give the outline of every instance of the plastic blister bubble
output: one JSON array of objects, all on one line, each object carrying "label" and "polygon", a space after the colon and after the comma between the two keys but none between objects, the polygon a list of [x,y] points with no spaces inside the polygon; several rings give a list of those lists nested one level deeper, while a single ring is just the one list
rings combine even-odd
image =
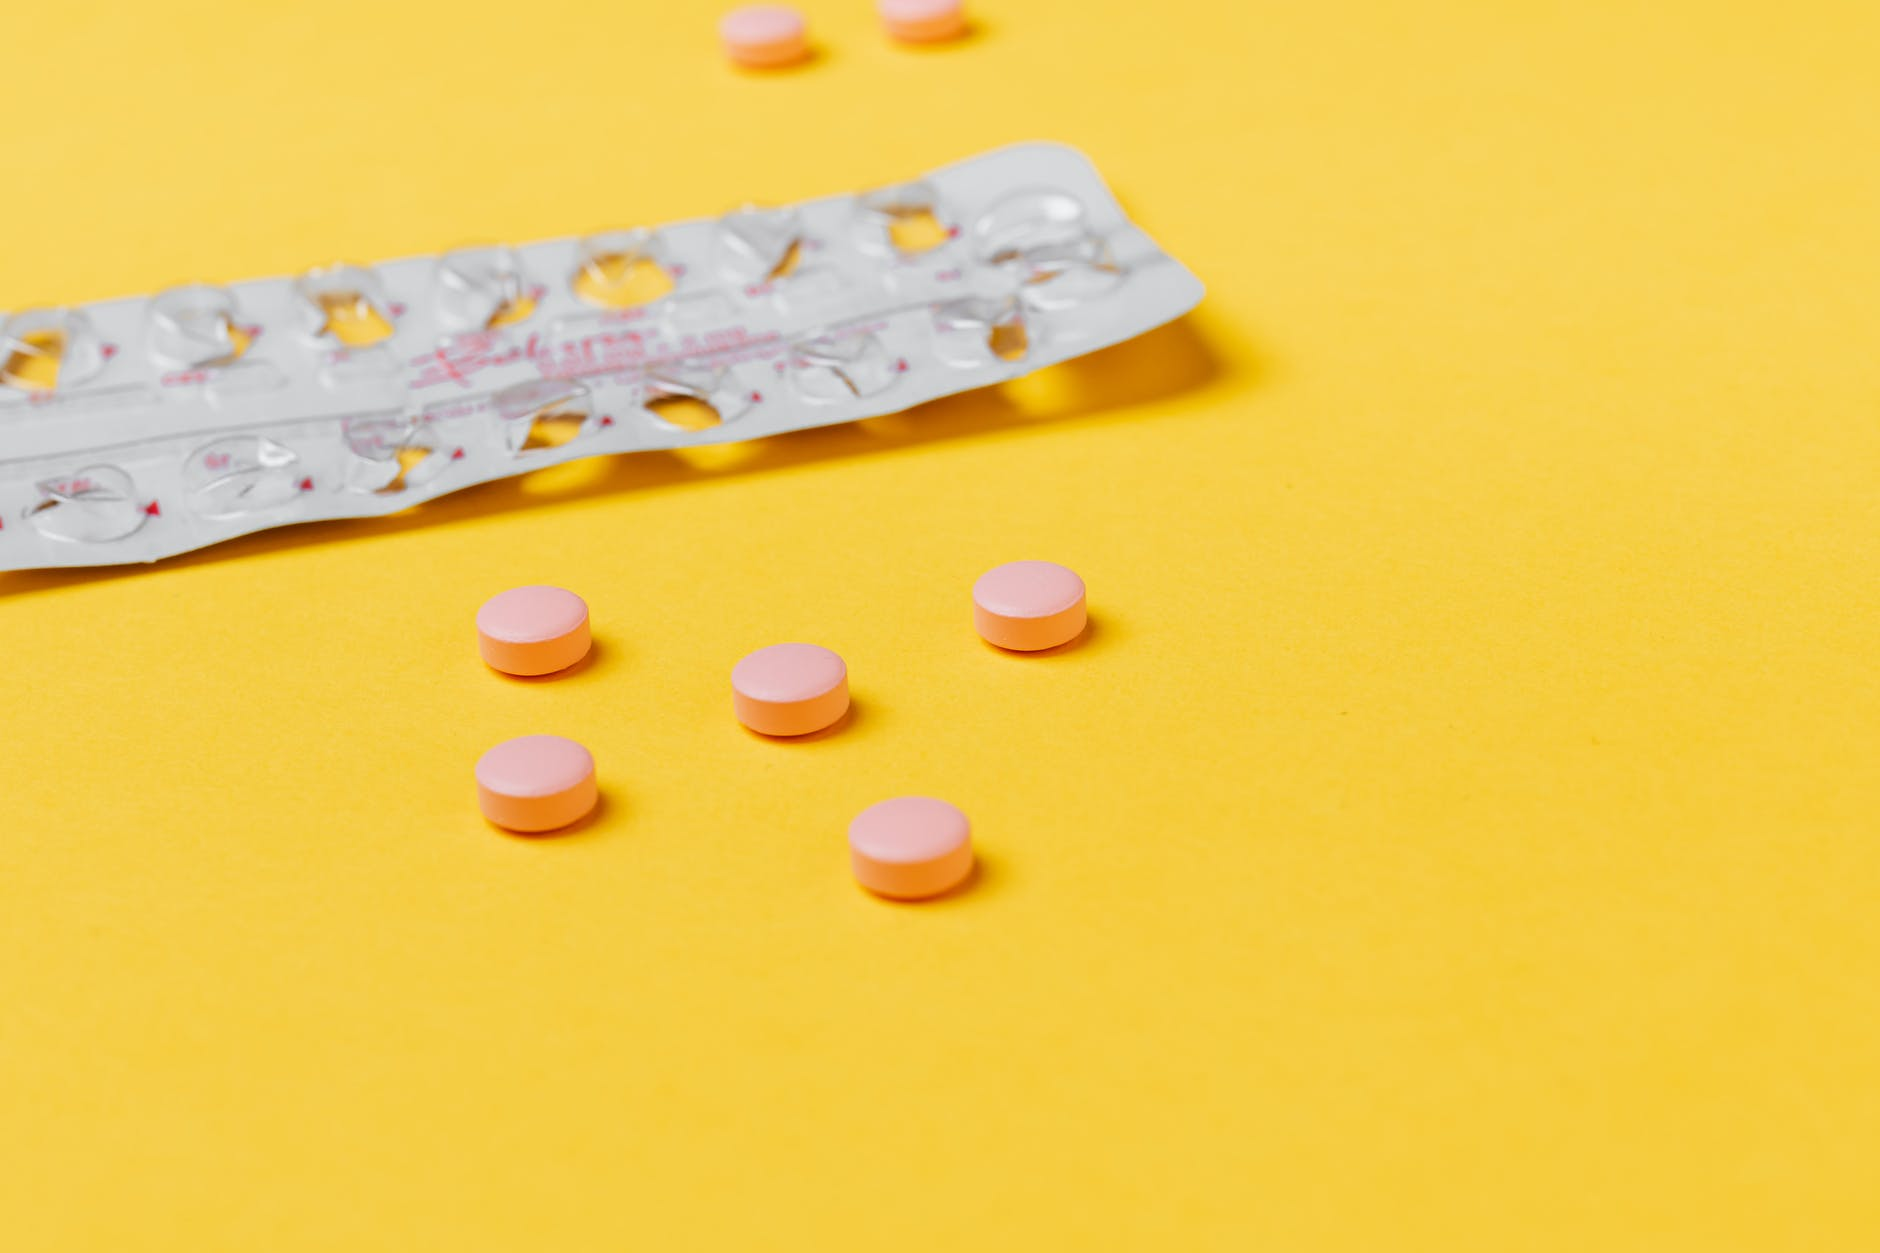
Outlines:
[{"label": "plastic blister bubble", "polygon": [[907,361],[895,358],[877,336],[864,330],[845,333],[834,333],[799,342],[793,349],[790,363],[796,388],[806,400],[818,403],[834,403],[852,399],[874,397],[888,389],[907,368]]},{"label": "plastic blister bubble", "polygon": [[576,381],[544,379],[515,385],[497,394],[495,401],[503,448],[510,454],[517,456],[547,448],[558,447],[592,429],[596,421],[589,388]]},{"label": "plastic blister bubble", "polygon": [[458,331],[480,331],[519,323],[530,317],[541,293],[531,288],[517,252],[504,246],[457,249],[443,255],[439,260],[436,295],[440,322],[447,328]]},{"label": "plastic blister bubble", "polygon": [[47,392],[79,386],[101,373],[106,361],[105,347],[86,312],[78,309],[52,308],[21,311],[8,317],[0,327],[0,384],[26,392]]},{"label": "plastic blister bubble", "polygon": [[251,336],[238,325],[235,296],[224,288],[198,284],[166,289],[151,302],[148,345],[154,357],[161,363],[186,369],[223,367],[239,359],[247,347]]},{"label": "plastic blister bubble", "polygon": [[341,264],[308,270],[295,285],[301,300],[301,317],[306,333],[317,340],[342,348],[359,349],[375,346],[394,335],[397,312],[385,295],[382,283],[374,269],[360,266]]},{"label": "plastic blister bubble", "polygon": [[865,253],[902,260],[915,259],[945,246],[957,237],[958,229],[935,186],[923,180],[876,190],[862,195],[857,206],[857,245]]},{"label": "plastic blister bubble", "polygon": [[268,437],[256,435],[235,435],[221,438],[194,450],[185,465],[183,477],[191,510],[208,519],[226,519],[265,512],[296,501],[302,492],[314,488],[294,450]]},{"label": "plastic blister bubble", "polygon": [[138,531],[153,512],[152,505],[140,502],[132,476],[119,467],[101,464],[84,467],[69,475],[37,482],[38,499],[25,515],[35,530],[44,537],[61,542],[98,543],[120,540]]},{"label": "plastic blister bubble", "polygon": [[445,473],[451,460],[461,460],[462,449],[446,450],[433,425],[422,419],[394,413],[347,419],[344,429],[348,457],[344,477],[344,489],[355,493],[392,496],[423,488]]},{"label": "plastic blister bubble", "polygon": [[1030,191],[1007,198],[991,208],[972,227],[975,252],[983,264],[1007,268],[1017,274],[1022,285],[1021,296],[1027,305],[1040,310],[1064,309],[1107,295],[1124,276],[1104,240],[1089,228],[1081,202],[1061,193]]},{"label": "plastic blister bubble", "polygon": [[590,235],[581,241],[578,267],[571,280],[575,293],[588,304],[604,309],[628,309],[648,305],[665,298],[677,287],[676,265],[656,233],[643,228]]},{"label": "plastic blister bubble", "polygon": [[745,287],[763,285],[787,277],[800,263],[804,240],[801,213],[793,207],[777,208],[748,207],[729,214],[720,221],[717,253],[719,273],[733,284]]}]

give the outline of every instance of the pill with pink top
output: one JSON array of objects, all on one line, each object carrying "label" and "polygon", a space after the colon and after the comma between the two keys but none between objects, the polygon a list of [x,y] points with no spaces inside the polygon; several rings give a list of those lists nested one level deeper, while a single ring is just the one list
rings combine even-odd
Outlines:
[{"label": "pill with pink top", "polygon": [[487,665],[505,673],[522,676],[537,676],[561,671],[584,659],[591,647],[589,612],[585,601],[575,593],[559,587],[540,585],[514,588],[491,597],[479,610],[476,619],[480,654]]},{"label": "pill with pink top", "polygon": [[848,834],[853,874],[860,884],[878,895],[901,900],[916,900],[940,895],[964,882],[974,865],[970,823],[964,813],[950,803],[931,797],[909,796],[885,800],[867,808],[852,821]]},{"label": "pill with pink top", "polygon": [[1062,565],[1045,561],[1018,561],[996,567],[980,577],[973,587],[975,625],[981,637],[996,646],[1013,651],[1038,651],[1068,643],[1084,631],[1087,621],[1084,581],[1075,573]]},{"label": "pill with pink top", "polygon": [[798,10],[782,5],[751,5],[736,9],[726,14],[719,23],[719,32],[727,57],[738,65],[752,68],[768,68],[792,64],[804,60],[808,54],[806,23]]},{"label": "pill with pink top", "polygon": [[732,678],[735,717],[748,728],[766,735],[785,737],[807,735],[834,725],[849,710],[849,697],[846,666],[841,657],[827,648],[805,643],[783,643],[762,648],[744,657],[733,667]]},{"label": "pill with pink top", "polygon": [[526,833],[547,832],[568,826],[587,816],[599,801],[594,760],[584,745],[555,735],[531,735],[505,741],[486,751],[474,766],[480,807],[487,820],[508,830]]},{"label": "pill with pink top", "polygon": [[939,42],[957,38],[965,32],[966,23],[963,0],[877,0],[877,8],[887,32],[897,40],[914,43]]}]

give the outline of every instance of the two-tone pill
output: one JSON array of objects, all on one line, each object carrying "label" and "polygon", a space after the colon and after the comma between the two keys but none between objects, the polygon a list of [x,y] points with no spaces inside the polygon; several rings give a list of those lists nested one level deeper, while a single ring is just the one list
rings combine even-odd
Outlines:
[{"label": "two-tone pill", "polygon": [[882,801],[863,810],[848,827],[852,871],[859,884],[878,895],[897,900],[919,900],[941,895],[964,882],[974,867],[970,822],[962,811],[944,800],[922,796],[905,796]]},{"label": "two-tone pill", "polygon": [[541,584],[510,589],[491,597],[477,612],[476,623],[480,656],[491,668],[517,676],[539,676],[566,670],[587,656],[592,644],[588,605],[580,596],[563,588]]},{"label": "two-tone pill", "polygon": [[1027,560],[1008,563],[986,572],[976,582],[972,591],[975,627],[984,640],[1006,650],[1032,652],[1060,646],[1077,638],[1087,627],[1086,589],[1081,578],[1067,567],[1048,561]]},{"label": "two-tone pill", "polygon": [[796,64],[808,58],[809,48],[806,22],[799,11],[788,6],[764,4],[740,7],[724,15],[719,24],[719,35],[727,58],[743,68],[766,69]]},{"label": "two-tone pill", "polygon": [[839,655],[824,647],[805,643],[781,643],[756,650],[738,661],[732,670],[733,708],[737,720],[750,729],[768,736],[793,737],[818,732],[836,724],[850,708],[847,666]]},{"label": "two-tone pill", "polygon": [[585,818],[597,805],[599,796],[594,758],[583,745],[559,735],[531,735],[512,739],[492,747],[479,758],[474,769],[480,809],[488,821],[507,830],[524,833],[539,833],[562,829]]}]

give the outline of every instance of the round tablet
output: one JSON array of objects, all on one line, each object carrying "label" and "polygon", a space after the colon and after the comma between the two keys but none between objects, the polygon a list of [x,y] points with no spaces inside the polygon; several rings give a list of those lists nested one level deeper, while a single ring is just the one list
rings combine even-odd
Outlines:
[{"label": "round tablet", "polygon": [[928,898],[948,891],[966,878],[974,864],[969,820],[958,808],[942,800],[909,795],[880,802],[863,811],[850,823],[849,836],[853,874],[861,885],[882,896],[906,900]]},{"label": "round tablet", "polygon": [[821,730],[837,722],[850,707],[845,663],[837,654],[821,646],[799,643],[783,643],[760,649],[739,660],[732,673],[735,715],[741,723],[755,731],[772,736],[798,736]]},{"label": "round tablet", "polygon": [[893,38],[906,42],[935,42],[953,39],[964,33],[966,24],[962,0],[878,0],[878,11],[888,32]]},{"label": "round tablet", "polygon": [[590,814],[598,800],[595,765],[589,750],[573,740],[551,735],[531,735],[505,741],[484,753],[475,766],[480,808],[487,819],[499,826],[517,832],[544,832],[567,826]]},{"label": "round tablet", "polygon": [[979,577],[973,588],[975,626],[985,640],[1002,648],[1019,651],[1038,651],[1073,641],[1085,628],[1087,620],[1084,583],[1076,573],[1056,563],[1041,561],[1018,561],[999,566]]},{"label": "round tablet", "polygon": [[481,657],[490,667],[513,675],[536,676],[563,670],[581,660],[592,647],[588,609],[582,597],[562,588],[550,586],[523,586],[500,593],[484,603],[476,618]]},{"label": "round tablet", "polygon": [[754,68],[767,68],[795,63],[807,57],[808,47],[805,20],[796,9],[780,5],[752,5],[736,9],[725,15],[719,23],[719,31],[727,56],[738,65]]}]

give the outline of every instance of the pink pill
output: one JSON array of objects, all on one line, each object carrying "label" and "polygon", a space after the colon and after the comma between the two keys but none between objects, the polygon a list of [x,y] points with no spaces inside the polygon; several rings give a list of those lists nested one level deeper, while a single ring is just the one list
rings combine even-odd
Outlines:
[{"label": "pink pill", "polygon": [[1038,651],[1073,641],[1085,628],[1087,620],[1084,583],[1076,573],[1056,563],[1041,561],[1018,561],[997,567],[978,578],[973,590],[975,624],[980,636],[998,647],[1019,651]]},{"label": "pink pill", "polygon": [[755,68],[765,68],[790,64],[804,59],[808,52],[806,24],[801,14],[793,8],[779,5],[753,5],[736,9],[725,15],[719,23],[719,32],[727,55],[735,64]]},{"label": "pink pill", "polygon": [[739,660],[732,672],[735,717],[747,727],[768,736],[803,736],[833,725],[849,709],[846,664],[831,650],[810,644],[784,643],[760,649]]},{"label": "pink pill", "polygon": [[940,895],[964,881],[974,864],[969,820],[958,808],[944,801],[927,797],[910,796],[886,800],[867,808],[853,820],[848,831],[854,877],[871,892],[894,899],[913,900]]},{"label": "pink pill", "polygon": [[591,813],[598,800],[595,765],[589,750],[573,740],[551,735],[530,735],[506,741],[488,750],[475,765],[480,808],[490,822],[509,830],[528,833],[549,831],[570,825]]},{"label": "pink pill", "polygon": [[936,42],[956,38],[964,32],[966,24],[962,0],[878,0],[878,11],[889,34],[896,39],[906,42]]},{"label": "pink pill", "polygon": [[553,673],[575,664],[587,654],[591,645],[589,614],[585,600],[572,592],[554,586],[523,586],[493,596],[479,609],[476,620],[481,657],[490,667],[513,675],[532,676]]}]

